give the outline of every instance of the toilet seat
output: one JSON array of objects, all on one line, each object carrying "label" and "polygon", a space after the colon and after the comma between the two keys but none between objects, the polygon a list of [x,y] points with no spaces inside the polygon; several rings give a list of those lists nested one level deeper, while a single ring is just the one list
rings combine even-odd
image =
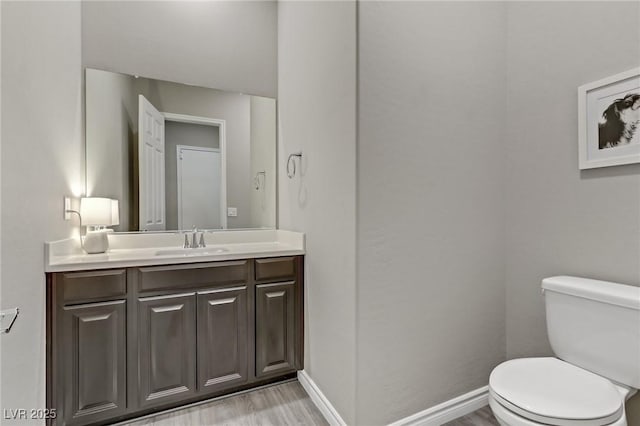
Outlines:
[{"label": "toilet seat", "polygon": [[[501,426],[547,426],[542,423],[529,420],[522,416],[516,414],[503,406],[490,395],[489,398],[489,404],[496,419]],[[626,419],[624,412],[621,418],[606,426],[629,426]]]},{"label": "toilet seat", "polygon": [[555,358],[525,358],[508,361],[495,368],[491,374],[489,387],[491,396],[501,406],[523,418],[539,424],[562,426],[598,426],[609,425],[621,419],[624,414],[624,398],[613,383],[602,377]]}]

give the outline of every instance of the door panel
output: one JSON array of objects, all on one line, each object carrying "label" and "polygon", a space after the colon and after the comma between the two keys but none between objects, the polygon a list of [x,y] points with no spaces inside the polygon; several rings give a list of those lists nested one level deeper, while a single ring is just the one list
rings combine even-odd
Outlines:
[{"label": "door panel", "polygon": [[195,293],[178,295],[153,297],[139,299],[139,342],[139,374],[140,378],[139,401],[141,408],[180,400],[195,394],[196,354],[196,344]]},{"label": "door panel", "polygon": [[179,229],[191,229],[195,227],[203,229],[218,229],[223,227],[222,220],[221,186],[222,182],[221,171],[221,158],[219,149],[206,148],[177,145],[177,180],[178,202],[178,223]]},{"label": "door panel", "polygon": [[62,356],[64,368],[63,380],[64,384],[64,417],[67,424],[87,423],[110,418],[126,412],[126,300],[118,301],[63,307],[63,320],[61,333],[63,340]]},{"label": "door panel", "polygon": [[143,95],[139,95],[139,146],[138,150],[139,184],[139,222],[140,230],[166,230],[165,194],[165,142],[164,117]]},{"label": "door panel", "polygon": [[211,392],[247,382],[248,360],[247,348],[248,344],[247,319],[247,290],[245,286],[198,293],[198,384],[201,392]]},{"label": "door panel", "polygon": [[293,281],[284,283],[256,285],[256,376],[261,377],[283,372],[294,369],[295,361],[294,345],[295,341],[295,291],[295,285]]}]

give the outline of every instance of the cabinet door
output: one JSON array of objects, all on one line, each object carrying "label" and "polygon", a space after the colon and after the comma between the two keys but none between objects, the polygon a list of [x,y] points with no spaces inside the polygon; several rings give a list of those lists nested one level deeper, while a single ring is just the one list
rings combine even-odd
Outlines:
[{"label": "cabinet door", "polygon": [[126,300],[62,307],[62,321],[60,333],[62,340],[61,352],[63,371],[61,375],[65,390],[61,393],[65,424],[86,424],[114,417],[126,413]]},{"label": "cabinet door", "polygon": [[197,340],[198,356],[198,384],[201,392],[213,392],[247,382],[248,361],[247,350],[248,345],[247,318],[247,286],[207,291],[198,293],[198,320],[197,324],[198,332]]},{"label": "cabinet door", "polygon": [[285,283],[256,285],[256,377],[262,377],[294,370],[295,317],[295,283],[290,281]]},{"label": "cabinet door", "polygon": [[143,408],[179,401],[194,395],[196,387],[195,377],[196,373],[196,342],[195,293],[143,298],[138,300],[139,317],[138,343],[139,393],[139,405]]}]

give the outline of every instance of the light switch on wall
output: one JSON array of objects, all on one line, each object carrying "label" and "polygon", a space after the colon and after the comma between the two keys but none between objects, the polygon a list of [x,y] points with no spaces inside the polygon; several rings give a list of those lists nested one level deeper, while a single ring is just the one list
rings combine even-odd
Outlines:
[{"label": "light switch on wall", "polygon": [[227,210],[227,213],[228,217],[237,217],[237,208],[233,207],[229,207]]}]

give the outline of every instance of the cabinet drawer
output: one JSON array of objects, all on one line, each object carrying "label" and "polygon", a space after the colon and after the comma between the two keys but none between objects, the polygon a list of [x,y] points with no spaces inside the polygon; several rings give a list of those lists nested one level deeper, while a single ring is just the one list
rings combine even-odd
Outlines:
[{"label": "cabinet drawer", "polygon": [[280,258],[256,259],[255,262],[255,279],[258,281],[272,280],[286,278],[291,278],[295,276],[295,257],[278,257]]},{"label": "cabinet drawer", "polygon": [[186,288],[192,288],[201,287],[218,284],[233,284],[246,283],[248,279],[248,261],[247,260],[236,261],[181,265],[172,265],[153,267],[138,268],[138,288],[139,292]]},{"label": "cabinet drawer", "polygon": [[71,303],[113,298],[124,298],[127,292],[126,279],[126,269],[118,269],[116,270],[64,273],[58,274],[62,277],[63,295],[63,300],[64,304]]}]

